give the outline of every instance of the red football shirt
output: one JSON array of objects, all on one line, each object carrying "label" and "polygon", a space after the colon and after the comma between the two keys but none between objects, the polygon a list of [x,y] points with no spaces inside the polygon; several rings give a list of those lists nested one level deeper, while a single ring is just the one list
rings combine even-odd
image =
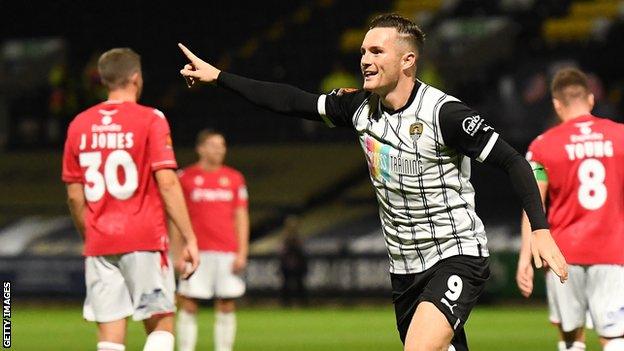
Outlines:
[{"label": "red football shirt", "polygon": [[561,124],[547,131],[534,140],[530,146],[527,158],[544,166],[548,179],[548,218],[553,236],[568,262],[574,264],[624,264],[624,125],[605,119],[588,115],[579,117]]},{"label": "red football shirt", "polygon": [[241,173],[229,167],[223,166],[216,170],[209,172],[196,165],[192,165],[180,172],[180,179],[194,230],[197,237],[199,249],[226,252],[238,252],[238,239],[235,226],[235,210],[240,207],[247,207],[247,190],[244,178]]},{"label": "red football shirt", "polygon": [[171,141],[169,125],[164,115],[158,110],[131,102],[108,101],[94,106],[79,114],[70,124],[64,150],[62,178],[65,183],[83,183],[87,205],[85,224],[86,236],[84,255],[91,256],[117,254],[135,251],[167,250],[168,240],[164,209],[153,172],[167,168],[177,168]]}]

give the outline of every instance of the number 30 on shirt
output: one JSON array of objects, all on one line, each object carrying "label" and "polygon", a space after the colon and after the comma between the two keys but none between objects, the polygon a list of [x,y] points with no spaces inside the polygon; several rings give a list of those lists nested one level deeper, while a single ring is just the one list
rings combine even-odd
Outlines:
[{"label": "number 30 on shirt", "polygon": [[[106,191],[115,198],[121,200],[125,200],[131,197],[138,187],[138,175],[137,168],[130,154],[124,150],[115,150],[109,154],[104,163],[104,174],[99,171],[102,161],[102,152],[84,152],[79,155],[80,167],[86,167],[85,178],[86,182],[85,191],[85,196],[88,202],[97,202],[103,197]],[[125,182],[121,185],[118,175],[118,168],[121,167],[125,175]]]}]

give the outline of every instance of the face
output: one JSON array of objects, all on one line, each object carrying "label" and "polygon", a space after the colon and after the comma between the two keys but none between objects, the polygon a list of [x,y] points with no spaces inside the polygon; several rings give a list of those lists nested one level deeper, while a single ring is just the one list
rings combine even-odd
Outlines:
[{"label": "face", "polygon": [[214,165],[221,165],[223,164],[227,149],[226,148],[226,142],[223,136],[219,135],[212,135],[206,139],[203,143],[196,148],[198,154],[201,161],[207,162]]},{"label": "face", "polygon": [[402,63],[402,57],[405,50],[402,45],[398,34],[395,28],[373,28],[367,32],[361,47],[361,69],[364,80],[363,89],[384,96],[396,86],[403,68]]}]

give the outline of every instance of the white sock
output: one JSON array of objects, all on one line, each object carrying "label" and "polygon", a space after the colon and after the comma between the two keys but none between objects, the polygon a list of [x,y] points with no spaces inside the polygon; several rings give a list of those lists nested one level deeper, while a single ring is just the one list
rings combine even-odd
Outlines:
[{"label": "white sock", "polygon": [[177,318],[177,342],[179,351],[194,351],[196,346],[198,329],[197,328],[197,317],[195,313],[190,313],[184,310],[179,310]]},{"label": "white sock", "polygon": [[565,342],[563,341],[559,341],[557,344],[557,350],[560,351],[567,351],[567,347]]},{"label": "white sock", "polygon": [[231,351],[233,347],[236,331],[236,316],[234,312],[226,313],[220,312],[216,312],[214,331],[215,351]]},{"label": "white sock", "polygon": [[575,341],[570,348],[566,349],[569,351],[584,351],[586,350],[586,346],[584,342]]},{"label": "white sock", "polygon": [[612,339],[608,342],[606,344],[603,349],[603,351],[624,351],[624,338],[614,338],[616,339]]},{"label": "white sock", "polygon": [[97,343],[97,351],[125,351],[125,346],[122,344],[115,343],[111,342],[102,341]]},{"label": "white sock", "polygon": [[158,330],[154,331],[147,336],[147,339],[143,349],[143,351],[174,351],[174,335],[166,331]]}]

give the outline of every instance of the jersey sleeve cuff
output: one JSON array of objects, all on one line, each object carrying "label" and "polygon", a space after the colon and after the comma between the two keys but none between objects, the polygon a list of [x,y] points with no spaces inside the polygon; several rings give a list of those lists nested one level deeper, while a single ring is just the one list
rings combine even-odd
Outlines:
[{"label": "jersey sleeve cuff", "polygon": [[499,136],[499,134],[495,132],[493,132],[493,133],[483,149],[477,158],[477,161],[482,162],[484,162],[487,157],[488,157],[496,142]]},{"label": "jersey sleeve cuff", "polygon": [[64,176],[66,175],[62,176],[62,180],[63,182],[68,184],[71,183],[83,183],[83,179],[82,176]]},{"label": "jersey sleeve cuff", "polygon": [[178,168],[177,163],[175,160],[163,160],[165,161],[160,161],[152,163],[151,166],[152,171],[156,171],[162,169],[176,169]]},{"label": "jersey sleeve cuff", "polygon": [[317,104],[317,109],[320,116],[326,125],[330,127],[334,129],[335,125],[327,115],[326,112],[326,103],[327,95],[323,94],[321,94],[318,99]]}]

